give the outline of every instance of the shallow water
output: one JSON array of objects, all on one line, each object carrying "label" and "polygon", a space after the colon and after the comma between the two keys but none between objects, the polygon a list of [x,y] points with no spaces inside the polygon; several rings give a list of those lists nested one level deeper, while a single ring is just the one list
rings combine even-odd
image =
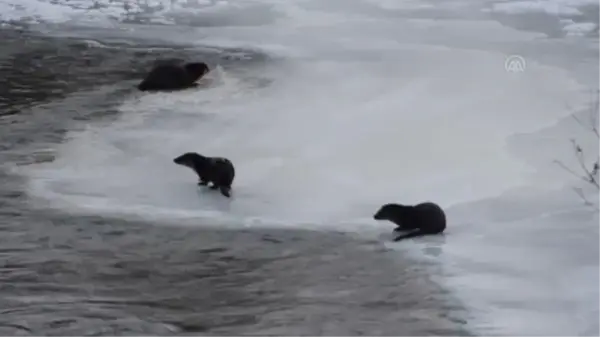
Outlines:
[{"label": "shallow water", "polygon": [[[0,217],[2,266],[0,270],[1,333],[16,335],[174,335],[203,333],[218,334],[385,334],[465,334],[466,313],[459,302],[428,277],[426,263],[414,265],[409,261],[397,261],[378,241],[352,237],[342,233],[283,229],[247,229],[225,230],[214,227],[214,223],[193,220],[183,227],[163,221],[129,221],[104,215],[92,216],[61,210],[46,209],[44,201],[24,192],[29,181],[14,173],[55,159],[51,147],[69,140],[65,129],[75,129],[91,120],[109,123],[119,115],[114,108],[131,90],[124,86],[109,84],[129,75],[124,70],[131,58],[129,52],[118,49],[90,49],[81,41],[46,38],[3,31],[3,39],[16,52],[2,61],[11,64],[16,56],[26,61],[13,71],[30,73],[36,59],[59,48],[64,54],[45,60],[45,66],[56,72],[67,67],[79,82],[58,84],[41,76],[18,77],[8,68],[2,67],[14,87],[54,91],[43,98],[25,95],[10,100],[15,112],[3,117],[1,127],[3,173]],[[89,63],[96,63],[103,78],[87,73]],[[138,54],[138,61],[152,63],[152,57]],[[102,90],[90,91],[93,77]],[[183,55],[186,51],[171,51],[172,58]]]}]

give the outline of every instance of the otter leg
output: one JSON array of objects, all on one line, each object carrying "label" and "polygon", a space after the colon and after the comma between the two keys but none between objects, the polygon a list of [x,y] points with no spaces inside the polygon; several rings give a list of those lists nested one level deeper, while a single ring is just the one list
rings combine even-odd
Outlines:
[{"label": "otter leg", "polygon": [[199,181],[198,185],[204,186],[208,185],[208,184],[210,180],[206,177],[199,174],[198,175]]},{"label": "otter leg", "polygon": [[219,188],[220,186],[217,184],[213,182],[212,187],[211,185],[210,189],[215,190]]},{"label": "otter leg", "polygon": [[416,237],[424,236],[430,234],[420,229],[416,229],[412,231],[405,234],[400,235],[393,239],[394,243],[395,242],[405,239]]}]

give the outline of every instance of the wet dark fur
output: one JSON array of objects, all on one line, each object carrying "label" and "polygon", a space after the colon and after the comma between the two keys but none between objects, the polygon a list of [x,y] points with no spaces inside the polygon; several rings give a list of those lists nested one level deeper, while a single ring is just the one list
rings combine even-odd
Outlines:
[{"label": "wet dark fur", "polygon": [[198,185],[207,186],[210,181],[212,183],[211,189],[219,189],[224,196],[230,197],[231,186],[235,176],[235,170],[231,161],[225,158],[217,157],[208,157],[192,152],[188,152],[178,157],[173,160],[176,164],[188,167],[195,171],[199,178],[199,182]]},{"label": "wet dark fur", "polygon": [[160,64],[154,67],[141,83],[138,85],[138,89],[142,91],[161,91],[180,90],[197,86],[196,81],[206,74],[209,70],[208,66],[202,62],[185,63],[183,66],[175,64]]},{"label": "wet dark fur", "polygon": [[394,241],[415,237],[442,233],[446,228],[446,217],[444,211],[437,204],[430,202],[426,202],[412,206],[408,206],[397,204],[385,204],[372,216],[376,220],[387,220],[396,224],[395,232],[402,231],[408,231],[408,233],[402,234],[396,237]]}]

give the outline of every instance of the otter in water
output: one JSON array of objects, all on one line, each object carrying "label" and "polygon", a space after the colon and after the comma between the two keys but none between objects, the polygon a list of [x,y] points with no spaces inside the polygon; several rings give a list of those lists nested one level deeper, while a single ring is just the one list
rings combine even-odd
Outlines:
[{"label": "otter in water", "polygon": [[178,157],[173,160],[176,164],[188,167],[195,171],[199,178],[198,186],[207,186],[210,181],[212,184],[211,189],[220,189],[221,194],[230,198],[231,186],[235,176],[235,170],[233,165],[230,160],[220,157],[207,157],[194,152],[188,152]]},{"label": "otter in water", "polygon": [[430,202],[426,202],[411,206],[390,203],[382,206],[372,217],[376,220],[387,220],[396,224],[395,232],[408,230],[408,233],[397,236],[394,241],[415,237],[442,233],[446,227],[446,217],[444,211],[437,204]]},{"label": "otter in water", "polygon": [[155,66],[145,78],[138,86],[138,89],[142,91],[161,91],[180,90],[197,86],[196,81],[209,72],[208,66],[202,62],[185,63],[183,66],[175,64],[162,64]]}]

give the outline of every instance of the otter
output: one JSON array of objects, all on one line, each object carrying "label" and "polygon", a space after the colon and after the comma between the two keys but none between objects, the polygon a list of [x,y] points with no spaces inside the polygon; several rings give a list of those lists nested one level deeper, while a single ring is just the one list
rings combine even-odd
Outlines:
[{"label": "otter", "polygon": [[440,206],[431,202],[425,202],[412,206],[389,203],[382,206],[372,217],[376,220],[389,220],[398,226],[393,230],[396,232],[408,230],[409,232],[405,234],[397,236],[393,241],[398,241],[409,238],[442,233],[446,228],[446,217],[444,212]]},{"label": "otter", "polygon": [[175,64],[160,64],[153,68],[150,72],[137,87],[141,91],[163,91],[180,90],[198,86],[197,85],[196,81],[209,72],[208,66],[202,62],[185,63],[183,66]]},{"label": "otter", "polygon": [[189,152],[181,155],[173,160],[176,164],[188,167],[195,171],[199,178],[198,186],[207,186],[209,182],[213,182],[210,188],[214,190],[220,189],[221,194],[229,198],[231,195],[231,186],[235,176],[235,170],[233,165],[229,159],[218,157],[207,157],[194,152]]}]

